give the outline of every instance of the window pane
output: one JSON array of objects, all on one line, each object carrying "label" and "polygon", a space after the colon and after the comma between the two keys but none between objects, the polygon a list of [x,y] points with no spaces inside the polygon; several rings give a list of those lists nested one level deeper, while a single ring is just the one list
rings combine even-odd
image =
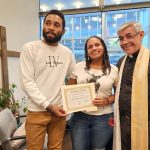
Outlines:
[{"label": "window pane", "polygon": [[74,34],[74,38],[80,38],[81,36],[81,28],[80,17],[78,16],[74,16],[73,23],[74,27],[73,25]]},{"label": "window pane", "polygon": [[111,0],[104,0],[104,5],[108,5],[121,4],[135,3],[141,2],[139,3],[143,2],[147,2],[150,1],[150,0],[115,0],[117,1]]},{"label": "window pane", "polygon": [[150,27],[149,29],[150,23],[150,8],[143,8],[139,9],[135,9],[114,11],[110,11],[105,13],[106,19],[105,24],[106,28],[103,30],[105,35],[104,39],[107,45],[109,53],[111,57],[110,56],[111,63],[114,63],[118,57],[124,55],[124,54],[118,43],[116,42],[118,38],[117,34],[117,30],[120,26],[121,25],[126,22],[131,21],[135,21],[139,22],[143,25],[144,33],[145,31],[145,36],[143,40],[143,45],[148,48],[150,49],[150,45],[148,41],[150,40]]},{"label": "window pane", "polygon": [[43,25],[44,17],[40,17],[40,39],[42,39],[42,34],[43,30],[42,32],[43,28]]},{"label": "window pane", "polygon": [[70,40],[64,39],[60,41],[62,42],[61,43],[66,46],[72,50],[72,41]]},{"label": "window pane", "polygon": [[63,38],[71,38],[73,33],[72,30],[73,19],[74,18],[70,17],[65,16],[66,23],[65,21],[66,25],[65,30],[66,28],[66,30],[64,35]]}]

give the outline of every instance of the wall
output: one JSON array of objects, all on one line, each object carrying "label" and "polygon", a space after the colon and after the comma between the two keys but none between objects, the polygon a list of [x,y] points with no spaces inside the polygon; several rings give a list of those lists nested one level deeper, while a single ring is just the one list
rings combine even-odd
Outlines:
[{"label": "wall", "polygon": [[[0,25],[6,27],[7,44],[7,48],[8,50],[21,51],[22,45],[29,41],[40,39],[39,38],[39,14],[38,16],[39,8],[39,0],[0,0]],[[9,83],[15,83],[17,86],[17,90],[15,90],[15,95],[16,99],[20,99],[22,98],[24,94],[21,89],[20,87],[19,58],[15,57],[8,57],[8,61],[9,79]],[[1,85],[1,80],[0,83]]]},{"label": "wall", "polygon": [[19,51],[24,43],[33,40],[38,39],[39,35],[39,19],[38,15],[39,9],[39,0],[0,0],[0,24],[1,26],[5,26],[7,30],[7,48],[10,50],[15,50]]}]

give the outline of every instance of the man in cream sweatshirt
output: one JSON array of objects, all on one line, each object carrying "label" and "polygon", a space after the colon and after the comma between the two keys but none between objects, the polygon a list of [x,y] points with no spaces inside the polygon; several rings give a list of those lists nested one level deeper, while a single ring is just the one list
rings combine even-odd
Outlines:
[{"label": "man in cream sweatshirt", "polygon": [[71,73],[73,68],[74,68],[75,62],[74,56],[70,49],[58,43],[65,31],[65,22],[64,15],[60,11],[54,10],[50,10],[45,17],[43,25],[43,40],[36,41],[30,42],[24,45],[23,50],[20,57],[21,73],[21,81],[22,87],[28,97],[28,110],[25,128],[26,132],[27,150],[41,150],[43,147],[46,132],[48,135],[48,150],[61,150],[65,127],[67,113],[62,109],[61,87],[65,82],[65,78]]}]

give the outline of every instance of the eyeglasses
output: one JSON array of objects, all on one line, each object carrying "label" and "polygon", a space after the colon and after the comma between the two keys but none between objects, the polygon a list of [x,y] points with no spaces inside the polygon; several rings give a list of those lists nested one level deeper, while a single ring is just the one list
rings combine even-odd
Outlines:
[{"label": "eyeglasses", "polygon": [[124,36],[120,36],[117,41],[118,42],[122,42],[126,39],[127,40],[131,40],[132,39],[140,33],[138,31],[135,35],[131,35],[130,33]]}]

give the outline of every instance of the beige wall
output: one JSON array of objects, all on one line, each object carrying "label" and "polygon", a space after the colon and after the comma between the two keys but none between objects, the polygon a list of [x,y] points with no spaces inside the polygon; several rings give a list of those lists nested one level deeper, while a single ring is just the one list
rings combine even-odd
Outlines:
[{"label": "beige wall", "polygon": [[1,26],[5,26],[7,31],[7,48],[10,50],[17,50],[19,51],[24,43],[33,40],[38,39],[39,35],[39,18],[38,14],[39,10],[39,0],[0,0],[0,24]]},{"label": "beige wall", "polygon": [[[39,14],[38,16],[39,8],[39,0],[0,0],[0,26],[4,26],[6,27],[7,41],[7,49],[10,50],[21,51],[22,45],[29,41],[38,40],[39,38]],[[9,83],[13,83],[12,82],[16,84],[18,88],[15,92],[16,99],[20,99],[22,98],[24,94],[21,89],[20,86],[20,82],[19,63],[19,58],[15,58],[9,57],[8,60],[9,81]],[[0,88],[2,83],[1,78],[1,74],[0,75]],[[0,67],[0,72],[1,72],[1,68]]]}]

